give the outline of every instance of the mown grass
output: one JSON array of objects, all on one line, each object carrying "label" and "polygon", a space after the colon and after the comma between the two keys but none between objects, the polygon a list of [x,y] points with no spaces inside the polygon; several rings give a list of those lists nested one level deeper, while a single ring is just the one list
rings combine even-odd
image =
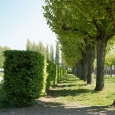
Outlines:
[{"label": "mown grass", "polygon": [[111,105],[115,98],[115,77],[111,78],[113,77],[105,77],[105,89],[102,91],[98,92],[94,91],[95,87],[95,81],[94,79],[94,84],[92,85],[87,85],[86,82],[80,80],[76,77],[73,75],[69,74],[65,77],[67,78],[61,83],[56,86],[58,87],[55,87],[55,90],[52,90],[48,93],[57,99],[55,100],[58,102],[62,101],[61,102],[61,103],[66,104],[75,105],[80,104],[78,105],[93,106],[107,106]]}]

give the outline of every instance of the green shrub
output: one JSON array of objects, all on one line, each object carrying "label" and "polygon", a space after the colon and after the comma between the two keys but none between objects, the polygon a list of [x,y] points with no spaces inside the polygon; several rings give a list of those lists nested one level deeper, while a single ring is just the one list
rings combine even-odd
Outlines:
[{"label": "green shrub", "polygon": [[47,95],[46,94],[46,85],[47,81],[46,83],[47,75],[47,70],[46,72],[47,63],[45,57],[43,60],[43,65],[42,69],[43,67],[42,74],[43,72],[42,76],[42,80],[40,81],[41,85],[40,87],[41,87],[40,97],[41,96]]},{"label": "green shrub", "polygon": [[48,91],[51,85],[52,77],[52,68],[53,70],[52,65],[52,61],[51,63],[48,59],[47,61],[47,68],[46,69],[47,73],[47,77],[46,81],[47,81],[46,87],[46,91]]},{"label": "green shrub", "polygon": [[64,79],[65,75],[66,73],[67,75],[67,71],[63,68],[61,68],[61,79]]},{"label": "green shrub", "polygon": [[32,51],[20,51],[12,50],[8,51],[8,50],[4,52],[5,59],[4,66],[4,81],[3,88],[10,103],[16,106],[26,106],[31,105],[34,101],[35,98],[40,96],[41,94],[41,90],[43,86],[42,85],[41,81],[43,81],[43,73],[44,61],[44,57],[40,54],[36,52]]},{"label": "green shrub", "polygon": [[52,86],[55,86],[57,83],[57,65],[53,63],[52,68],[53,68],[52,71]]}]

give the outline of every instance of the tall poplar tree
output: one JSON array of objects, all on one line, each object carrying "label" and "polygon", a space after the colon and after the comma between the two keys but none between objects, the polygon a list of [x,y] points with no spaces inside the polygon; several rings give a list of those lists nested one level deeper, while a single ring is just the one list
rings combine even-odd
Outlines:
[{"label": "tall poplar tree", "polygon": [[32,44],[30,40],[28,39],[27,38],[26,49],[27,50],[32,50]]},{"label": "tall poplar tree", "polygon": [[49,45],[47,43],[46,48],[46,57],[49,61],[50,59],[50,54],[49,49]]},{"label": "tall poplar tree", "polygon": [[6,46],[2,47],[1,45],[0,48],[0,68],[3,68],[3,64],[5,59],[4,60],[3,52],[7,50],[10,50],[10,48]]},{"label": "tall poplar tree", "polygon": [[55,58],[55,62],[58,66],[60,62],[60,51],[59,44],[60,43],[56,42],[56,47]]},{"label": "tall poplar tree", "polygon": [[53,45],[50,45],[50,61],[54,63],[54,49]]}]

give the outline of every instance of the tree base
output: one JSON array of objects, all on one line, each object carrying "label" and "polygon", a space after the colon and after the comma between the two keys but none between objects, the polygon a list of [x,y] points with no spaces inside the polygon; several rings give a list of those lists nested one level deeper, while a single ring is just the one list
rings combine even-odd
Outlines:
[{"label": "tree base", "polygon": [[103,91],[104,90],[104,86],[103,88],[97,88],[97,87],[93,90],[96,91]]},{"label": "tree base", "polygon": [[111,106],[115,107],[115,99]]}]

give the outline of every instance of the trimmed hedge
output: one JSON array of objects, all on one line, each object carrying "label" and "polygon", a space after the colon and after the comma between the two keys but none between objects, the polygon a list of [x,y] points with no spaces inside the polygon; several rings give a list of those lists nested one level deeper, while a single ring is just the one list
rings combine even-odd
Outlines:
[{"label": "trimmed hedge", "polygon": [[43,68],[42,72],[43,72],[42,76],[42,80],[40,81],[41,87],[41,92],[39,98],[41,96],[45,96],[46,94],[46,85],[47,73],[46,69],[47,67],[47,63],[45,57],[43,60],[44,64],[43,62]]},{"label": "trimmed hedge", "polygon": [[52,87],[56,85],[60,80],[62,80],[66,71],[59,66],[45,59],[45,57],[37,52],[33,51],[24,51],[12,50],[8,50],[4,52],[5,59],[4,66],[4,81],[3,88],[10,103],[16,106],[20,107],[27,106],[33,104],[34,100],[39,97],[42,96],[46,95],[46,91],[48,91],[50,87]]},{"label": "trimmed hedge", "polygon": [[33,103],[35,98],[40,96],[41,95],[41,91],[43,87],[42,83],[41,83],[43,80],[43,75],[44,61],[44,57],[40,54],[34,51],[22,51],[12,50],[8,50],[4,52],[5,59],[4,66],[4,81],[3,88],[11,104],[12,104],[19,107],[23,106],[27,106],[32,104]]},{"label": "trimmed hedge", "polygon": [[46,91],[48,91],[50,89],[52,78],[52,68],[53,70],[52,65],[52,61],[51,63],[48,59],[47,61],[47,68],[46,69],[47,73],[47,77],[46,81],[47,81],[46,87]]},{"label": "trimmed hedge", "polygon": [[65,70],[58,65],[57,65],[53,63],[48,60],[47,61],[47,78],[46,82],[47,80],[46,88],[47,92],[50,88],[51,87],[52,87],[56,85],[57,85],[57,84],[61,79],[62,81],[66,72]]}]

